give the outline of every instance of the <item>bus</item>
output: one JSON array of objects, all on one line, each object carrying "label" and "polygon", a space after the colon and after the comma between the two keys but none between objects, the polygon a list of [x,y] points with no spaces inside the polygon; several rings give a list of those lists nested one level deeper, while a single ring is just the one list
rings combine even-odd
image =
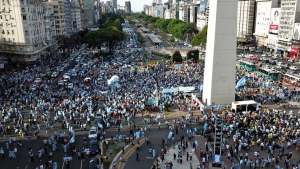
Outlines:
[{"label": "bus", "polygon": [[257,76],[263,77],[263,78],[271,80],[276,81],[280,79],[280,73],[277,71],[267,68],[260,68],[258,72],[257,73],[256,72]]},{"label": "bus", "polygon": [[284,75],[282,80],[284,84],[292,85],[294,87],[300,87],[300,76],[298,75],[294,75],[288,73],[284,74]]},{"label": "bus", "polygon": [[253,100],[247,100],[245,101],[238,101],[232,102],[231,109],[235,111],[235,113],[239,112],[248,111],[255,111],[259,110],[261,105],[255,101]]},{"label": "bus", "polygon": [[240,68],[245,70],[249,72],[252,72],[257,70],[256,65],[253,63],[248,61],[242,60],[240,62]]}]

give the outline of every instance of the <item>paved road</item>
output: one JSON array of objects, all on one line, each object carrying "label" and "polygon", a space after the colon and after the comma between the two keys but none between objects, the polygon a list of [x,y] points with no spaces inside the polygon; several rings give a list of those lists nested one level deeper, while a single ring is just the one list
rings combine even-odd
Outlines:
[{"label": "paved road", "polygon": [[[178,146],[173,146],[168,150],[166,155],[165,156],[165,161],[162,163],[161,168],[162,169],[167,169],[165,162],[172,162],[173,166],[174,169],[191,169],[191,168],[195,169],[199,166],[200,162],[199,162],[198,158],[192,149],[192,147],[189,143],[189,146],[183,153],[182,163],[177,162],[176,159],[174,161],[174,152],[178,157]],[[192,154],[192,158],[188,160],[186,158],[187,151],[191,156]]]},{"label": "paved road", "polygon": [[[44,164],[50,159],[48,156],[40,159],[37,158],[36,153],[40,148],[44,146],[43,140],[39,139],[40,140],[32,140],[18,142],[22,144],[22,145],[17,147],[18,150],[16,154],[16,159],[8,159],[6,156],[3,160],[3,158],[0,159],[1,166],[0,168],[3,169],[34,169],[38,166],[42,164]],[[88,168],[88,163],[90,158],[81,161],[81,160],[77,158],[76,153],[75,155],[74,153],[72,162],[70,164],[70,168],[75,169],[81,169]],[[63,168],[62,166],[64,165],[64,169],[67,166],[62,163],[64,162],[62,158],[64,155],[62,146],[58,146],[58,151],[53,153],[53,160],[58,162],[58,167],[61,169]],[[29,148],[33,148],[32,149],[35,154],[35,157],[34,162],[30,162],[28,151]],[[81,136],[76,138],[76,143],[77,141],[76,147],[78,148],[83,144],[83,140],[84,136]],[[5,143],[3,141],[0,145],[1,147],[5,147]],[[49,147],[48,152],[50,149]]]},{"label": "paved road", "polygon": [[[148,148],[150,148],[150,145],[149,147],[145,144],[142,146],[141,146],[139,151],[140,159],[139,161],[136,161],[136,153],[133,154],[128,160],[125,166],[125,169],[150,169],[155,159],[150,158],[149,159],[150,155],[148,152]],[[146,135],[148,135],[150,141],[156,151],[156,152],[160,152],[161,147],[162,143],[162,139],[167,137],[168,131],[167,129],[153,129],[146,133]]]}]

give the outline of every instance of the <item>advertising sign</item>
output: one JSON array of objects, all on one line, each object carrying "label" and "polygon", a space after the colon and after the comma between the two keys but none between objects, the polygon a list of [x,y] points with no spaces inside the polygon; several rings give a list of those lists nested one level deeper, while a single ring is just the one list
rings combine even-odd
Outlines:
[{"label": "advertising sign", "polygon": [[295,23],[294,28],[294,30],[293,39],[299,41],[300,39],[300,23]]},{"label": "advertising sign", "polygon": [[262,36],[267,36],[269,32],[271,9],[271,1],[268,1],[264,2],[257,2],[256,13],[255,30],[255,35]]},{"label": "advertising sign", "polygon": [[280,12],[280,8],[272,8],[271,11],[271,21],[269,29],[269,32],[273,34],[278,34],[279,24]]}]

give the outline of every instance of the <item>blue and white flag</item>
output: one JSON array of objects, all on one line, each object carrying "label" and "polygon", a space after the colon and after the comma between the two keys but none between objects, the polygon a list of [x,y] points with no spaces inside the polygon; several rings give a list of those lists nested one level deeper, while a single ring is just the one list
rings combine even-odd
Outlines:
[{"label": "blue and white flag", "polygon": [[239,89],[239,88],[244,86],[245,85],[247,80],[246,76],[245,76],[239,80],[236,85],[235,89]]}]

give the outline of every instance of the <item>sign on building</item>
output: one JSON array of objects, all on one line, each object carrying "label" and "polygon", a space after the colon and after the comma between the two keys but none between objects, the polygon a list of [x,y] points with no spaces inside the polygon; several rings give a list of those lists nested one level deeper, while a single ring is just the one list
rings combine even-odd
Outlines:
[{"label": "sign on building", "polygon": [[272,8],[271,11],[271,20],[270,25],[269,32],[273,34],[278,34],[280,19],[280,8]]}]

